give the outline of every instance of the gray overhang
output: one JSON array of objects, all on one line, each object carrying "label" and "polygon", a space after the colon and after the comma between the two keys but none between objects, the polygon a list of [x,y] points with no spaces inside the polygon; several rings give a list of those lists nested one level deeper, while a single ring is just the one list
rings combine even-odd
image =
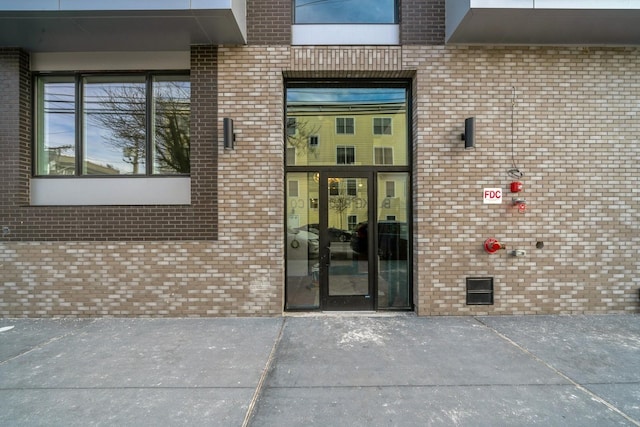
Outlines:
[{"label": "gray overhang", "polygon": [[195,44],[246,44],[246,0],[29,0],[0,0],[0,47],[18,47],[35,52],[110,51],[174,51],[185,50]]},{"label": "gray overhang", "polygon": [[640,45],[640,0],[492,0],[446,0],[446,44],[544,45],[600,45],[619,46]]}]

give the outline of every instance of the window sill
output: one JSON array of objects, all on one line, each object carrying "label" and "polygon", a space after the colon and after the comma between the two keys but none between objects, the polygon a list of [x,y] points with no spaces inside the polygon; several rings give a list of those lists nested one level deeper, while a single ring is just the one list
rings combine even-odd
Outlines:
[{"label": "window sill", "polygon": [[395,24],[301,24],[292,26],[292,45],[399,45],[400,41],[399,25]]},{"label": "window sill", "polygon": [[103,205],[189,205],[191,201],[191,182],[190,177],[166,177],[98,178],[31,178],[31,206],[80,206]]}]

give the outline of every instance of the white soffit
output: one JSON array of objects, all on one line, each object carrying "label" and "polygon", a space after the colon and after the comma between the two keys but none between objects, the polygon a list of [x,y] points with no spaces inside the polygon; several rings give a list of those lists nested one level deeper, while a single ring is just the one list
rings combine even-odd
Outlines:
[{"label": "white soffit", "polygon": [[0,47],[20,47],[34,52],[113,51],[176,51],[188,49],[191,44],[246,44],[246,0],[22,0],[0,0]]},{"label": "white soffit", "polygon": [[450,0],[446,0],[446,44],[561,45],[606,45],[617,46],[640,45],[640,0]]}]

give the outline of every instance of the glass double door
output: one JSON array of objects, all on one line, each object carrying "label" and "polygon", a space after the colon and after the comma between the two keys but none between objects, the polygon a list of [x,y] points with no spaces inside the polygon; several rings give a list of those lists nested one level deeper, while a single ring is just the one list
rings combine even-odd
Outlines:
[{"label": "glass double door", "polygon": [[362,310],[410,309],[410,296],[408,209],[408,173],[384,173],[369,171],[327,171],[325,172],[288,174],[287,262],[286,309]]}]

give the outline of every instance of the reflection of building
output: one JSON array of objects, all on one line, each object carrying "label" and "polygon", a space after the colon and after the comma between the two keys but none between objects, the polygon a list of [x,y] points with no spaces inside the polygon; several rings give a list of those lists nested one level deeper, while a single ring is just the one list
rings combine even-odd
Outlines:
[{"label": "reflection of building", "polygon": [[[370,221],[396,223],[405,239],[382,239],[367,253],[382,259],[380,248],[405,240],[409,249],[397,259],[371,260],[372,298],[392,304],[392,292],[384,287],[402,274],[410,309],[421,315],[577,313],[638,312],[639,231],[638,168],[638,89],[640,9],[631,2],[592,1],[590,10],[570,0],[566,9],[545,8],[541,2],[465,2],[452,0],[387,2],[376,22],[350,22],[368,16],[357,8],[364,2],[305,2],[306,12],[294,14],[295,1],[260,0],[206,3],[210,9],[180,8],[177,2],[128,1],[126,10],[115,10],[106,2],[6,1],[0,7],[0,156],[0,230],[0,316],[278,316],[286,306],[287,249],[295,241],[286,228],[316,223],[351,232],[364,221],[363,191],[369,190]],[[103,88],[116,83],[139,88],[144,94],[135,102],[127,98],[103,108],[117,119],[136,119],[150,129],[156,126],[163,87],[184,86],[179,98],[191,107],[181,115],[182,142],[189,136],[190,158],[178,149],[171,152],[183,164],[171,173],[156,162],[149,133],[145,134],[145,167],[160,172],[108,177],[112,170],[90,165],[96,176],[47,176],[34,168],[45,109],[61,126],[51,128],[50,146],[69,144],[60,134],[71,125],[78,159],[96,159],[81,142],[100,132],[87,116],[96,112],[97,98],[86,100],[88,84]],[[308,92],[320,88],[403,90],[403,100],[341,99]],[[475,117],[475,148],[466,151],[460,137],[468,117]],[[350,268],[350,242],[331,241],[344,272]],[[302,260],[295,272],[308,275],[317,290],[320,267]],[[234,121],[235,149],[224,149],[223,118]],[[484,204],[483,189],[502,188],[502,204]],[[493,236],[508,247],[489,256],[482,243]],[[62,155],[49,166],[66,174],[72,163]],[[477,306],[469,295],[479,290],[492,296]],[[524,214],[511,205],[515,196],[528,202]],[[523,191],[516,195],[509,192],[511,181],[523,181]],[[312,22],[318,17],[339,17],[349,22]],[[60,25],[60,17],[71,17],[75,25]],[[524,258],[510,255],[515,248],[527,253]],[[334,7],[345,13],[319,13]],[[331,208],[321,217],[324,199]]]},{"label": "reflection of building", "polygon": [[287,148],[295,150],[295,164],[333,165],[338,164],[351,164],[356,165],[369,164],[388,165],[407,163],[406,141],[407,135],[407,124],[404,104],[377,103],[361,105],[355,104],[315,105],[290,103],[288,111]]},{"label": "reflection of building", "polygon": [[[287,165],[341,166],[352,165],[356,166],[369,165],[379,166],[406,165],[408,161],[406,105],[400,102],[369,102],[352,103],[340,102],[315,104],[307,102],[289,102],[287,112]],[[356,178],[332,178],[329,182],[329,224],[340,229],[353,231],[357,224],[366,218],[367,206],[366,188]],[[315,224],[319,222],[317,201],[319,197],[316,184],[309,185],[308,180],[289,180],[288,203],[289,220],[303,224]],[[402,173],[398,176],[388,172],[379,186],[377,198],[386,212],[381,219],[395,219],[406,222],[406,213],[403,209],[407,202],[406,179]],[[317,173],[312,176],[317,185]],[[310,203],[309,209],[305,209],[304,203]],[[401,218],[396,214],[401,211]]]},{"label": "reflection of building", "polygon": [[[75,162],[75,158],[71,156],[61,155],[56,154],[52,156],[50,152],[49,156],[48,167],[52,175],[68,175],[66,176],[74,175],[76,167]],[[108,165],[104,166],[90,162],[85,162],[86,173],[90,175],[114,175],[119,173],[118,170]]]}]

